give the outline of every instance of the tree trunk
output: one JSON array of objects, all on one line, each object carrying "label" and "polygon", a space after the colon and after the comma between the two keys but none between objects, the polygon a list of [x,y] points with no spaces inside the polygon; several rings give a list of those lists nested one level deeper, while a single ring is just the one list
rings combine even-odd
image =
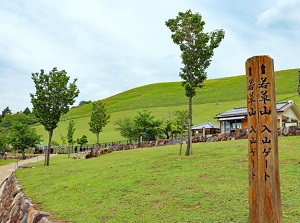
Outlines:
[{"label": "tree trunk", "polygon": [[70,158],[70,146],[68,146],[68,158]]},{"label": "tree trunk", "polygon": [[44,166],[49,166],[50,154],[51,146],[51,142],[53,134],[53,130],[50,130],[49,133],[48,146],[46,150],[45,151],[45,159]]},{"label": "tree trunk", "polygon": [[192,96],[190,93],[189,98],[189,118],[188,133],[188,139],[186,153],[185,155],[187,156],[191,155],[192,147],[192,140],[191,131],[192,115]]},{"label": "tree trunk", "polygon": [[184,123],[184,119],[182,119],[182,125],[180,139],[180,147],[179,154],[181,157],[182,151],[182,145],[183,137]]},{"label": "tree trunk", "polygon": [[25,160],[26,159],[25,152],[25,148],[20,149],[22,150],[22,160]]},{"label": "tree trunk", "polygon": [[96,133],[97,143],[97,149],[99,149],[99,134],[101,133]]}]

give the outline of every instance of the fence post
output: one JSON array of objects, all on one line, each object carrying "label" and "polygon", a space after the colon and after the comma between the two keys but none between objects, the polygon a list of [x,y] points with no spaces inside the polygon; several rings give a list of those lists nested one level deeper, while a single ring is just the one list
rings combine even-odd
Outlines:
[{"label": "fence post", "polygon": [[249,223],[269,223],[273,222],[282,223],[282,213],[280,189],[279,172],[278,147],[277,118],[275,92],[275,84],[273,59],[268,56],[255,56],[248,59],[245,64],[246,69],[247,83],[246,87],[247,95],[248,136],[248,153],[249,175]]}]

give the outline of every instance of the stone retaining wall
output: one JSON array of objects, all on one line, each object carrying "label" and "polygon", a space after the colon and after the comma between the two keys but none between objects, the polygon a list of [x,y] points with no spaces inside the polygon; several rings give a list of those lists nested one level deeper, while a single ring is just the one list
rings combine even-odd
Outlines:
[{"label": "stone retaining wall", "polygon": [[26,198],[18,181],[14,173],[10,174],[0,185],[0,222],[3,223],[52,223],[46,218],[50,214],[36,210],[30,200]]}]

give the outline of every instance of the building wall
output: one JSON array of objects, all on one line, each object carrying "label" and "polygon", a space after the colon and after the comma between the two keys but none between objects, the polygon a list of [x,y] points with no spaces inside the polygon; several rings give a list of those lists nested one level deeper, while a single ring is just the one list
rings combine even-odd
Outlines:
[{"label": "building wall", "polygon": [[242,128],[248,128],[247,122],[247,118],[246,118],[242,120]]},{"label": "building wall", "polygon": [[282,116],[285,116],[291,118],[293,120],[298,120],[299,121],[297,116],[294,111],[290,108],[291,109],[289,109],[283,113],[282,112]]}]

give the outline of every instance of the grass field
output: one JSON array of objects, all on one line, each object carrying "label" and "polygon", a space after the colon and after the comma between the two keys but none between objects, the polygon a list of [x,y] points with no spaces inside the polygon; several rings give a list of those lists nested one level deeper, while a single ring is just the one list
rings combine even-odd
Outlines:
[{"label": "grass field", "polygon": [[18,161],[17,159],[0,159],[0,166],[4,165]]},{"label": "grass field", "polygon": [[[162,119],[172,117],[176,110],[188,110],[188,99],[184,94],[184,90],[180,82],[171,82],[167,83],[160,83],[143,86],[129,90],[102,100],[111,116],[110,121],[100,134],[100,143],[125,140],[115,129],[115,124],[118,119],[126,117],[132,118],[137,115],[137,111],[146,110],[150,111],[157,118]],[[198,124],[209,120],[216,123],[215,116],[220,113],[238,106],[246,106],[246,78],[244,74],[239,76],[208,80],[204,81],[204,87],[197,90],[197,94],[193,99],[193,123]],[[76,129],[74,135],[75,140],[85,134],[89,140],[88,144],[96,144],[96,138],[94,134],[89,131],[89,124],[92,104],[82,106],[72,108],[67,114],[62,117],[58,127],[54,131],[53,140],[61,144],[61,136],[66,136],[68,121],[74,119]],[[298,86],[298,80],[297,71],[300,69],[293,69],[275,72],[276,90],[276,97],[277,101],[284,101],[293,100],[300,107],[300,99],[297,92]],[[36,125],[37,133],[41,134],[45,145],[48,141],[48,136],[42,125]]]},{"label": "grass field", "polygon": [[[17,170],[17,176],[27,196],[34,199],[40,208],[53,214],[50,219],[54,222],[61,220],[74,223],[119,222],[208,222],[248,222],[248,169],[247,140],[237,140],[224,142],[193,144],[193,155],[189,157],[178,157],[178,145],[113,152],[96,158],[75,160],[64,155],[53,158],[50,166],[44,167],[42,162],[31,164],[34,168]],[[285,223],[298,223],[300,218],[300,137],[279,137],[280,176],[283,213],[283,219]]]}]

